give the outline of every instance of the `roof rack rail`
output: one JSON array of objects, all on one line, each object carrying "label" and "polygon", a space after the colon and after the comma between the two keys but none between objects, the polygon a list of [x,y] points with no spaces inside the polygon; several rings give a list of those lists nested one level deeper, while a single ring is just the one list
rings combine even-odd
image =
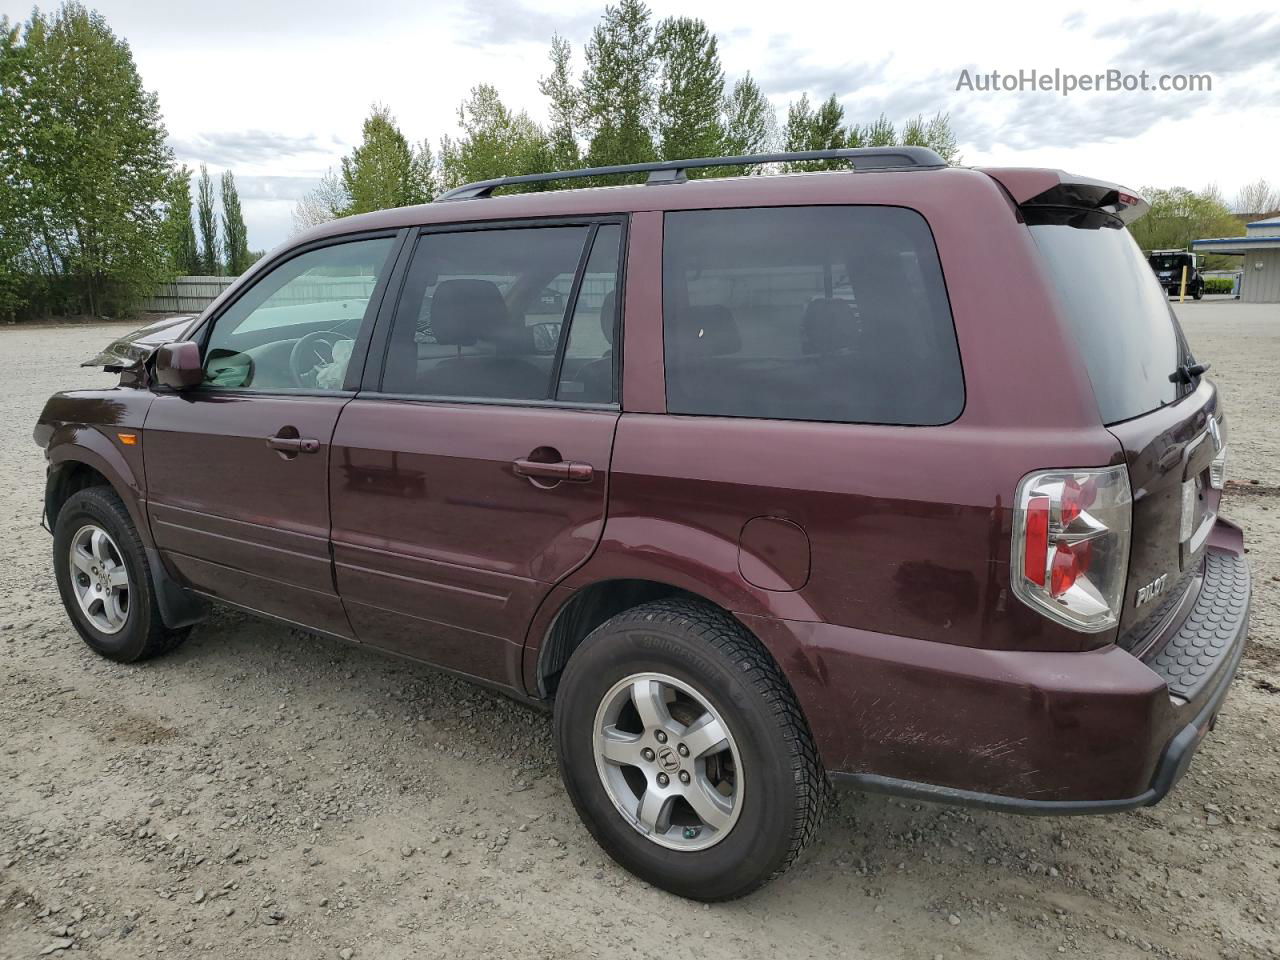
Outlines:
[{"label": "roof rack rail", "polygon": [[930,169],[946,167],[945,161],[932,149],[916,146],[837,149],[678,160],[608,166],[506,177],[466,184],[448,191],[434,199],[438,202],[489,197],[495,189],[516,185],[602,176],[648,173],[647,183],[651,185],[684,182],[687,178],[686,171],[690,169],[727,166],[750,166],[772,163],[829,160],[850,160],[855,170],[916,169]]}]

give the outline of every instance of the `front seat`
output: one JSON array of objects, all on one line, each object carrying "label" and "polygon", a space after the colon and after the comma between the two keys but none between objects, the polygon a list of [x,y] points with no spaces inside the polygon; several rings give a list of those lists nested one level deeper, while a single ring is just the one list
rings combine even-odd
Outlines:
[{"label": "front seat", "polygon": [[423,389],[429,395],[483,398],[544,399],[548,396],[548,375],[520,356],[532,352],[532,340],[527,330],[511,318],[500,290],[492,281],[473,279],[444,280],[437,286],[432,300],[431,317],[432,332],[437,343],[461,347],[484,343],[494,351],[489,354],[460,356],[440,361],[424,375]]},{"label": "front seat", "polygon": [[616,318],[616,290],[611,290],[603,299],[599,314],[600,328],[609,347],[599,359],[589,362],[580,369],[579,377],[583,385],[581,401],[591,403],[609,403],[614,399],[613,392],[614,362],[612,347],[614,342]]}]

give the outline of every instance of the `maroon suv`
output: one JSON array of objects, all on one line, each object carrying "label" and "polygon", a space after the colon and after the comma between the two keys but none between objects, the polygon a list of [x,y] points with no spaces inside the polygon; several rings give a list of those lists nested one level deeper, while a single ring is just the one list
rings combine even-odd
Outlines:
[{"label": "maroon suv", "polygon": [[53,396],[35,429],[49,462],[45,509],[60,592],[76,630],[101,655],[130,663],[173,648],[214,600],[318,633],[357,641],[437,666],[553,709],[564,786],[591,833],[620,864],[667,890],[710,901],[743,895],[788,866],[816,831],[830,780],[931,800],[1045,815],[1115,811],[1156,803],[1176,783],[1220,708],[1242,654],[1250,583],[1239,529],[1218,518],[1227,436],[1216,389],[1192,355],[1157,281],[1124,226],[1147,207],[1123,188],[1046,169],[949,169],[928,149],[839,151],[854,171],[686,181],[685,169],[792,157],[714,159],[646,165],[648,184],[489,196],[531,177],[469,185],[432,204],[344,219],[314,229],[264,259],[199,316],[157,323],[117,342],[92,362],[122,374],[118,387]]}]

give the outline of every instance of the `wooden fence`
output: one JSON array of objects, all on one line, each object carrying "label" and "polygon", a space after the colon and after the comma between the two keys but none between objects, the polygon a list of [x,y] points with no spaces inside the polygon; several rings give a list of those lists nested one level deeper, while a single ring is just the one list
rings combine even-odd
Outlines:
[{"label": "wooden fence", "polygon": [[141,309],[148,312],[187,313],[199,313],[237,279],[236,277],[214,276],[179,276],[171,283],[161,285],[154,294],[143,303]]}]

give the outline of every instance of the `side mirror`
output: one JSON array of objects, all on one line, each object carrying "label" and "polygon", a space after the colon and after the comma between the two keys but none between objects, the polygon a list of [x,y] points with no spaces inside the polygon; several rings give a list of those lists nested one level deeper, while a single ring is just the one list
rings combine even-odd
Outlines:
[{"label": "side mirror", "polygon": [[562,325],[561,321],[552,321],[533,324],[529,327],[532,332],[534,353],[540,355],[554,355],[558,348]]},{"label": "side mirror", "polygon": [[195,342],[181,341],[162,345],[157,350],[155,362],[156,379],[159,384],[175,390],[184,390],[197,386],[203,382],[204,376],[199,346]]}]

